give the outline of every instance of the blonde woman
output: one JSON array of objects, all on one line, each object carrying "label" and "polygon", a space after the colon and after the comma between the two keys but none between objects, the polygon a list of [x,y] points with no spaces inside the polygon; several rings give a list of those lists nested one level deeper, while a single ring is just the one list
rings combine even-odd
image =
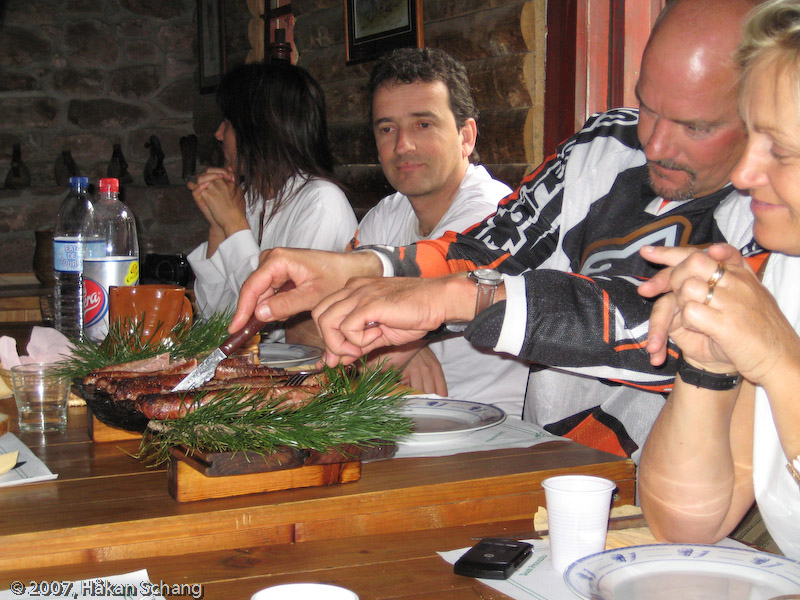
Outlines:
[{"label": "blonde woman", "polygon": [[761,280],[731,246],[713,246],[706,252],[695,251],[686,257],[686,249],[645,248],[641,254],[650,261],[673,266],[639,288],[642,295],[651,296],[666,290],[672,291],[658,301],[652,315],[648,347],[657,362],[663,358],[667,332],[683,352],[674,389],[647,440],[639,470],[641,503],[650,528],[659,539],[676,542],[715,542],[729,534],[756,500],[770,534],[785,555],[800,560],[800,326],[800,0],[769,0],[756,8],[747,23],[738,56],[742,69],[740,109],[748,131],[747,147],[731,178],[735,186],[750,193],[756,241],[771,252]]}]

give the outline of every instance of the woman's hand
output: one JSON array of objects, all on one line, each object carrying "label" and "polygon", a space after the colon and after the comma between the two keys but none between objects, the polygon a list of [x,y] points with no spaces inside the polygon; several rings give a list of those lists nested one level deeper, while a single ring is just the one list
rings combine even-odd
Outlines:
[{"label": "woman's hand", "polygon": [[201,200],[207,207],[213,219],[224,230],[226,238],[238,231],[250,228],[246,218],[244,194],[241,187],[230,172],[220,169],[219,177],[211,179],[205,184],[205,188],[200,192]]},{"label": "woman's hand", "polygon": [[231,176],[227,170],[215,168],[211,168],[197,176],[196,181],[188,181],[187,186],[191,191],[194,200],[199,209],[211,226],[219,226],[213,216],[213,214],[203,197],[203,195],[211,182]]},{"label": "woman's hand", "polygon": [[[782,355],[797,353],[799,340],[780,310],[775,300],[741,256],[730,252],[730,246],[712,247],[707,252],[695,251],[667,272],[671,292],[657,302],[653,312],[658,323],[666,321],[665,314],[670,311],[672,316],[668,331],[670,336],[681,349],[686,360],[698,367],[714,372],[738,372],[752,382],[759,383],[773,371]],[[668,248],[651,249],[641,254],[652,261],[669,264],[669,260],[662,260]],[[715,276],[721,264],[724,268],[719,276]],[[712,286],[712,278],[717,278],[716,283]]]},{"label": "woman's hand", "polygon": [[187,184],[199,209],[209,223],[209,231],[208,256],[212,256],[220,243],[238,231],[250,229],[246,216],[244,195],[233,174],[226,169],[216,168],[210,168],[198,177],[196,183],[191,182]]},{"label": "woman's hand", "polygon": [[714,261],[732,266],[741,266],[746,264],[737,249],[727,244],[716,244],[704,251],[694,247],[662,247],[644,246],[639,253],[650,262],[667,265],[667,268],[661,270],[649,280],[642,283],[638,289],[639,294],[646,297],[661,296],[654,306],[650,316],[648,337],[646,349],[651,354],[651,364],[657,366],[663,364],[666,359],[668,338],[674,319],[679,318],[680,310],[677,304],[677,298],[672,291],[680,277],[680,272],[677,280],[673,279],[674,270],[692,255],[710,256]]}]

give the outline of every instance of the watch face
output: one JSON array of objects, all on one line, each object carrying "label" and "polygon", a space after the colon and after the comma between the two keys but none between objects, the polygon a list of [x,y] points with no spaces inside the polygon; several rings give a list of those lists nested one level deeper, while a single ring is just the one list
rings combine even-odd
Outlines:
[{"label": "watch face", "polygon": [[498,286],[502,281],[502,276],[497,270],[483,268],[472,271],[470,275],[480,284]]}]

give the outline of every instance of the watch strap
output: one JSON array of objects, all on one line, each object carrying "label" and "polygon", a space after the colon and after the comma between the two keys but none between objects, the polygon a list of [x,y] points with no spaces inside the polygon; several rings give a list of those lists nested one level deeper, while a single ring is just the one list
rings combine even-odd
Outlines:
[{"label": "watch strap", "polygon": [[497,289],[502,281],[502,277],[497,271],[490,269],[478,269],[468,273],[468,277],[476,283],[477,292],[474,316],[476,316],[481,312],[491,306],[494,300],[494,296]]},{"label": "watch strap", "polygon": [[731,390],[737,387],[741,381],[741,377],[738,373],[734,374],[720,374],[707,371],[694,367],[687,363],[681,354],[678,361],[677,372],[685,383],[701,388],[719,391]]}]

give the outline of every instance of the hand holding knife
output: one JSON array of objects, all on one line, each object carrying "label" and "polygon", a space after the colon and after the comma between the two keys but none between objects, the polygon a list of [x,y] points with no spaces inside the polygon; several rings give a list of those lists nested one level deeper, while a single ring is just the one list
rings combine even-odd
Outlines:
[{"label": "hand holding knife", "polygon": [[[258,318],[254,314],[243,327],[229,336],[220,347],[216,349],[172,389],[171,392],[186,391],[191,390],[209,381],[214,376],[217,364],[243,346],[245,342],[261,331],[266,323]],[[289,281],[279,288],[275,293],[286,291],[295,287],[293,282]]]},{"label": "hand holding knife", "polygon": [[241,347],[248,340],[261,331],[265,323],[253,315],[243,328],[232,334],[191,372],[172,389],[173,392],[190,390],[202,385],[212,378],[219,363]]}]

